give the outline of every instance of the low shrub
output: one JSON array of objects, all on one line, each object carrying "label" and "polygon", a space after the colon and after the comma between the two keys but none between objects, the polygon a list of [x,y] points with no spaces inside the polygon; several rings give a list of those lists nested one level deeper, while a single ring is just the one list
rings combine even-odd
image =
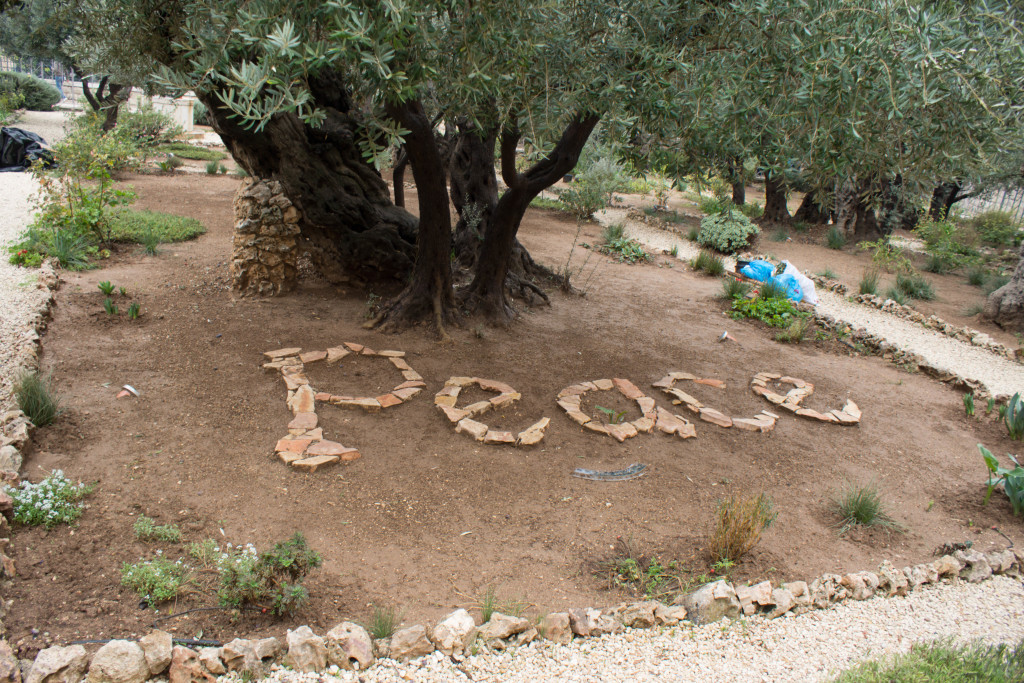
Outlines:
[{"label": "low shrub", "polygon": [[878,288],[879,276],[876,270],[869,270],[864,272],[860,281],[858,290],[860,294],[867,294],[876,295]]},{"label": "low shrub", "polygon": [[567,210],[567,208],[563,203],[558,200],[539,196],[530,201],[530,206],[534,208],[563,211]]},{"label": "low shrub", "polygon": [[6,486],[5,490],[12,499],[14,506],[14,521],[24,525],[42,525],[49,529],[58,524],[68,524],[81,517],[83,506],[81,500],[92,491],[94,487],[80,483],[72,483],[64,474],[62,470],[54,470],[36,485],[23,480],[17,488]]},{"label": "low shrub", "polygon": [[721,257],[703,249],[694,259],[692,265],[694,269],[699,272],[704,272],[709,275],[718,276],[724,274],[725,270],[724,262]]},{"label": "low shrub", "polygon": [[19,93],[13,92],[0,92],[0,126],[8,126],[14,123],[17,118],[17,110],[23,106],[24,102],[24,96]]},{"label": "low shrub", "polygon": [[181,540],[181,533],[179,528],[175,525],[162,525],[156,524],[156,520],[144,515],[140,516],[133,525],[133,529],[136,536],[139,540],[146,541],[177,542]]},{"label": "low shrub", "polygon": [[753,237],[759,233],[759,229],[743,214],[733,209],[729,209],[718,214],[706,216],[701,221],[701,229],[697,242],[703,246],[711,248],[724,253],[733,253],[747,246]]},{"label": "low shrub", "polygon": [[1012,646],[1006,644],[988,645],[981,643],[967,646],[955,644],[951,640],[931,643],[915,643],[908,653],[889,656],[879,661],[867,661],[840,675],[833,683],[891,683],[895,682],[934,683],[1013,683],[1024,680],[1024,640]]},{"label": "low shrub", "polygon": [[610,588],[624,589],[634,596],[655,599],[670,596],[681,583],[680,578],[675,572],[679,570],[678,563],[674,561],[664,562],[661,558],[643,551],[632,539],[626,540],[621,537],[617,539],[613,557],[595,564],[594,574],[604,580]]},{"label": "low shrub", "polygon": [[935,295],[933,287],[926,279],[919,275],[915,274],[904,274],[902,273],[897,275],[896,282],[896,287],[908,297],[921,300],[931,300],[935,299]]},{"label": "low shrub", "polygon": [[767,300],[774,299],[779,299],[788,300],[786,289],[777,282],[772,279],[761,284],[757,294],[758,298]]},{"label": "low shrub", "polygon": [[578,171],[571,186],[559,192],[559,199],[568,209],[572,213],[582,220],[590,219],[596,211],[603,209],[611,203],[613,195],[626,181],[625,168],[615,160],[613,155],[609,154],[599,158],[583,170]]},{"label": "low shrub", "polygon": [[716,197],[708,197],[700,196],[697,201],[698,208],[707,216],[713,216],[721,213],[729,206],[729,202]]},{"label": "low shrub", "polygon": [[974,267],[967,271],[967,280],[970,285],[979,287],[983,286],[987,278],[988,274],[986,270],[980,267]]},{"label": "low shrub", "polygon": [[783,225],[779,225],[771,235],[771,240],[775,242],[784,242],[790,239],[789,232]]},{"label": "low shrub", "polygon": [[761,218],[764,212],[764,207],[760,204],[748,202],[738,206],[738,210],[742,212],[746,216],[751,219]]},{"label": "low shrub", "polygon": [[14,72],[0,72],[0,95],[7,95],[20,101],[20,106],[33,111],[50,111],[60,100],[60,92],[52,85],[32,75]]},{"label": "low shrub", "polygon": [[733,496],[719,502],[716,513],[716,525],[707,548],[713,562],[728,561],[734,563],[738,561],[754,547],[760,539],[762,533],[773,523],[777,516],[770,498],[763,493],[757,496]]},{"label": "low shrub", "polygon": [[309,549],[305,539],[301,533],[296,533],[291,539],[277,543],[272,549],[258,554],[251,544],[241,548],[229,548],[218,563],[220,582],[218,597],[221,605],[227,607],[241,607],[248,604],[269,604],[272,612],[276,615],[290,614],[299,609],[308,598],[308,593],[302,584],[304,577],[313,569],[321,565],[322,560],[319,554]]},{"label": "low shrub", "polygon": [[901,305],[907,305],[908,298],[902,290],[895,286],[891,286],[885,292],[884,296],[887,300],[891,300]]},{"label": "low shrub", "polygon": [[813,327],[815,321],[809,316],[805,317],[799,316],[792,319],[789,325],[775,335],[775,340],[784,343],[791,343],[798,344],[805,339]]},{"label": "low shrub", "polygon": [[139,144],[153,146],[163,143],[169,143],[182,134],[183,130],[170,116],[153,108],[151,104],[144,103],[137,110],[120,112],[118,117],[117,128],[125,132],[129,138]]},{"label": "low shrub", "polygon": [[193,125],[211,125],[210,122],[209,110],[203,102],[196,100],[193,105],[192,115]]},{"label": "low shrub", "polygon": [[993,210],[978,214],[969,221],[969,225],[975,230],[979,238],[985,243],[996,246],[1016,246],[1020,244],[1022,233],[1021,225],[1009,212]]},{"label": "low shrub", "polygon": [[878,526],[896,530],[903,530],[902,526],[898,523],[885,511],[881,496],[875,484],[870,483],[862,486],[853,485],[835,494],[831,501],[831,509],[840,519],[840,533],[844,533],[854,526]]},{"label": "low shrub", "polygon": [[829,229],[826,234],[826,243],[829,249],[840,250],[846,246],[847,240],[837,226],[833,225]]},{"label": "low shrub", "polygon": [[957,226],[953,221],[948,219],[936,221],[925,215],[914,231],[925,243],[926,250],[938,266],[944,270],[951,270],[966,264],[978,258],[978,252],[975,246],[978,238],[972,229]]},{"label": "low shrub", "polygon": [[602,252],[617,257],[619,261],[632,264],[649,261],[650,257],[639,242],[634,239],[625,237],[623,224],[617,223],[606,227],[603,234],[604,244],[598,248]]},{"label": "low shrub", "polygon": [[983,290],[987,296],[988,295],[1004,286],[1009,282],[1010,278],[1009,276],[1000,274],[990,274],[985,280],[983,286]]},{"label": "low shrub", "polygon": [[60,399],[53,387],[52,377],[35,372],[22,375],[16,382],[13,388],[13,393],[18,406],[36,427],[41,427],[49,425],[61,414]]},{"label": "low shrub", "polygon": [[747,282],[730,278],[723,280],[722,293],[723,298],[727,299],[746,298],[749,294],[751,290],[751,285]]},{"label": "low shrub", "polygon": [[159,212],[131,209],[124,207],[112,212],[110,216],[110,237],[111,241],[147,244],[147,235],[154,237],[158,243],[178,242],[193,239],[207,232],[202,223],[193,218]]},{"label": "low shrub", "polygon": [[381,639],[390,638],[397,630],[402,618],[402,614],[393,606],[378,606],[374,605],[372,611],[370,621],[366,628],[369,634],[375,639]]},{"label": "low shrub", "polygon": [[141,561],[134,563],[123,563],[121,570],[121,584],[138,594],[141,599],[152,606],[178,597],[190,582],[191,572],[181,559],[174,561],[162,556],[158,550],[158,555],[154,559]]},{"label": "low shrub", "polygon": [[773,327],[788,327],[795,317],[810,315],[800,312],[787,298],[770,298],[766,299],[758,297],[753,299],[734,299],[730,316],[734,319],[753,318],[761,321]]}]

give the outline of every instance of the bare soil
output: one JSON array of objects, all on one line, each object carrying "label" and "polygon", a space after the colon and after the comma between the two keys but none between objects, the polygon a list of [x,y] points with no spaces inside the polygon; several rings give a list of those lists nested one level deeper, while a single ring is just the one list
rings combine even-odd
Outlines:
[{"label": "bare soil", "polygon": [[[552,306],[527,309],[508,330],[468,322],[443,345],[425,328],[387,336],[362,329],[370,293],[307,280],[297,292],[270,300],[240,298],[228,287],[235,177],[134,176],[140,207],[196,217],[209,231],[194,242],[163,246],[157,258],[123,248],[99,271],[65,274],[44,342],[43,364],[63,393],[67,411],[54,426],[39,430],[24,466],[24,477],[37,482],[51,468],[97,485],[77,526],[17,529],[10,550],[19,572],[6,594],[16,602],[5,623],[22,657],[53,643],[142,635],[160,618],[216,603],[215,595],[201,591],[156,612],[119,584],[121,564],[163,553],[182,557],[185,543],[206,538],[264,548],[301,530],[325,561],[307,582],[312,599],[297,615],[280,621],[259,613],[198,612],[159,621],[178,636],[217,639],[283,633],[285,628],[307,623],[320,632],[345,619],[367,622],[373,605],[395,605],[410,623],[439,617],[457,606],[474,607],[490,585],[503,597],[523,599],[533,614],[624,600],[588,570],[623,538],[664,560],[679,560],[688,579],[709,572],[705,545],[720,498],[767,491],[779,515],[758,546],[731,571],[733,580],[808,579],[820,574],[872,568],[887,558],[898,566],[927,561],[942,542],[969,540],[983,550],[1008,544],[993,525],[1020,544],[1024,535],[1000,494],[983,507],[985,469],[975,445],[981,441],[998,455],[1014,449],[1003,428],[989,419],[965,419],[959,394],[926,377],[902,371],[880,359],[837,353],[829,342],[782,345],[761,325],[724,318],[719,300],[720,280],[699,276],[670,258],[632,267],[579,247],[570,256],[590,280],[585,297],[551,290]],[[667,409],[672,404],[650,384],[673,369],[724,380],[726,390],[691,384],[685,390],[728,415],[749,416],[770,406],[747,388],[756,371],[779,371],[814,383],[810,408],[840,407],[850,397],[864,410],[860,426],[842,428],[784,414],[772,433],[755,434],[698,422],[695,440],[644,434],[623,443],[582,430],[555,406],[555,393],[575,381],[628,377]],[[429,386],[410,403],[375,414],[318,406],[325,436],[361,450],[362,458],[305,475],[277,462],[272,451],[291,417],[281,376],[261,370],[262,351],[291,346],[317,351],[347,341],[402,351]],[[458,433],[432,404],[432,395],[454,374],[503,380],[523,394],[521,402],[483,418],[495,428],[522,429],[544,416],[552,418],[545,440],[532,449],[482,445]],[[909,529],[904,535],[875,530],[839,535],[829,502],[847,484],[877,482],[891,515]],[[324,392],[370,395],[402,381],[384,362],[350,357],[335,368],[309,366],[312,380]],[[569,259],[577,223],[554,212],[529,211],[520,238],[540,262],[561,268]],[[826,265],[859,277],[861,255],[788,242],[776,251],[811,272]],[[98,281],[125,286],[144,314],[135,322],[105,316]],[[141,543],[131,528],[140,513],[182,527],[181,544]],[[637,462],[649,465],[647,476],[628,482],[606,483],[573,478],[573,468],[618,469]],[[958,301],[962,278],[934,277],[942,302]],[[631,409],[601,391],[586,408]],[[586,224],[579,241],[598,244],[600,227]],[[141,398],[114,398],[126,382],[141,391]],[[726,328],[739,342],[717,342]],[[459,405],[478,396],[468,388]]]}]

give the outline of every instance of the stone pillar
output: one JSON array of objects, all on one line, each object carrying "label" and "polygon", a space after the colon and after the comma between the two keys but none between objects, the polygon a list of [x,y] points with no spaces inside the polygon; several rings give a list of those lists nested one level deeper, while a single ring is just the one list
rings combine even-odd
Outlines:
[{"label": "stone pillar", "polygon": [[234,288],[245,294],[275,296],[295,288],[297,277],[299,211],[285,195],[279,182],[248,178],[236,194],[234,204],[236,222],[233,238],[233,252],[230,270]]}]

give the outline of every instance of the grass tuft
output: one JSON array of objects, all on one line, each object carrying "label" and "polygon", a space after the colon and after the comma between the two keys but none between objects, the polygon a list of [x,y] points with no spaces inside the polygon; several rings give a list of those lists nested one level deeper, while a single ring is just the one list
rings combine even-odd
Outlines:
[{"label": "grass tuft", "polygon": [[720,276],[724,274],[725,270],[724,260],[719,256],[707,250],[702,250],[693,261],[692,266],[698,272],[702,271],[711,276]]},{"label": "grass tuft", "polygon": [[788,299],[787,293],[784,287],[773,280],[769,280],[761,284],[757,298],[765,300],[774,299]]},{"label": "grass tuft", "polygon": [[787,327],[775,334],[775,340],[784,343],[791,343],[798,344],[805,339],[813,327],[815,321],[810,317],[794,317]]},{"label": "grass tuft", "polygon": [[826,244],[828,248],[835,250],[840,250],[844,248],[847,242],[845,237],[837,227],[833,225],[826,233]]},{"label": "grass tuft", "polygon": [[831,509],[840,519],[840,533],[844,533],[854,526],[877,526],[890,529],[894,531],[904,531],[904,527],[894,520],[884,508],[880,493],[874,482],[862,486],[852,485],[834,495],[831,502]]},{"label": "grass tuft", "polygon": [[879,277],[878,272],[874,270],[867,270],[863,274],[859,284],[859,293],[875,295],[878,289]]},{"label": "grass tuft", "polygon": [[707,548],[713,562],[729,561],[733,563],[737,562],[755,546],[760,539],[762,533],[773,523],[777,516],[770,498],[763,493],[756,496],[732,496],[719,502],[716,514],[716,526]]},{"label": "grass tuft", "polygon": [[982,643],[966,646],[957,645],[950,641],[938,641],[930,643],[919,643],[912,646],[910,652],[863,663],[837,677],[833,683],[887,683],[894,682],[935,683],[1012,683],[1024,680],[1024,640],[1014,645],[986,645]]},{"label": "grass tuft", "polygon": [[375,605],[371,614],[370,622],[367,626],[368,633],[375,639],[381,639],[388,638],[396,632],[401,621],[402,615],[394,606],[377,606]]},{"label": "grass tuft", "polygon": [[933,287],[926,279],[919,275],[902,273],[897,275],[896,284],[897,288],[910,298],[922,300],[931,300],[935,299],[935,293]]},{"label": "grass tuft", "polygon": [[901,305],[906,305],[908,298],[902,290],[894,286],[887,289],[884,295],[886,299],[890,299]]},{"label": "grass tuft", "polygon": [[42,427],[52,424],[62,411],[60,407],[60,398],[53,389],[52,377],[33,372],[21,376],[14,386],[13,391],[17,403],[19,407],[36,427]]},{"label": "grass tuft", "polygon": [[179,528],[175,525],[158,525],[155,520],[142,514],[133,525],[133,529],[136,536],[139,540],[144,541],[178,542],[181,538],[181,533]]},{"label": "grass tuft", "polygon": [[723,281],[722,288],[722,297],[726,299],[734,299],[741,298],[745,299],[749,294],[751,290],[751,285],[747,282],[728,278]]}]

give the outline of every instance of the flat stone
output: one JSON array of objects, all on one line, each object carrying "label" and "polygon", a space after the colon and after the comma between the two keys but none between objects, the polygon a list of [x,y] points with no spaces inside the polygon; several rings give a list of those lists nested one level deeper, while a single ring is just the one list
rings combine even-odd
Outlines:
[{"label": "flat stone", "polygon": [[375,356],[378,354],[374,350],[369,347],[364,346],[360,352],[360,355],[371,356]]},{"label": "flat stone", "polygon": [[567,410],[568,417],[578,424],[582,425],[586,425],[592,421],[592,418],[576,408],[571,410]]},{"label": "flat stone", "polygon": [[307,363],[316,362],[327,358],[327,351],[312,351],[300,354],[299,358],[302,363]]},{"label": "flat stone", "polygon": [[375,398],[356,398],[346,399],[332,396],[331,403],[346,408],[360,408],[372,412],[380,411],[381,405]]},{"label": "flat stone", "polygon": [[434,395],[439,396],[443,396],[458,397],[461,391],[462,387],[456,386],[450,386],[446,385],[439,391]]},{"label": "flat stone", "polygon": [[456,376],[448,379],[445,383],[446,386],[456,386],[463,387],[475,383],[477,378],[462,376]]},{"label": "flat stone", "polygon": [[293,356],[297,356],[301,351],[301,347],[290,347],[266,352],[262,354],[273,361]]},{"label": "flat stone", "polygon": [[677,401],[673,401],[674,404],[683,403],[695,408],[699,409],[703,407],[702,403],[687,393],[675,388],[666,390],[666,393],[676,397]]},{"label": "flat stone", "polygon": [[681,372],[670,372],[669,375],[674,381],[694,380],[698,378],[691,373]]},{"label": "flat stone", "polygon": [[703,407],[700,411],[700,418],[705,421],[726,428],[733,427],[733,419],[716,410],[711,408]]},{"label": "flat stone", "polygon": [[573,384],[561,390],[556,396],[556,398],[562,398],[566,396],[586,394],[589,390],[584,386],[580,384]]},{"label": "flat stone", "polygon": [[375,397],[375,400],[380,404],[382,408],[386,408],[397,405],[399,405],[404,401],[399,397],[391,393]]},{"label": "flat stone", "polygon": [[406,356],[406,352],[402,351],[392,350],[384,350],[377,352],[378,357],[379,356],[391,358],[402,358]]},{"label": "flat stone", "polygon": [[858,420],[859,420],[862,414],[858,406],[851,400],[847,400],[841,411],[849,415]]},{"label": "flat stone", "polygon": [[661,431],[670,435],[675,434],[685,439],[696,435],[695,428],[683,417],[675,415],[658,406],[657,413],[656,427]]},{"label": "flat stone", "polygon": [[397,369],[407,371],[412,369],[404,359],[400,357],[392,357],[388,359]]},{"label": "flat stone", "polygon": [[621,378],[613,378],[612,382],[622,395],[629,399],[634,400],[644,397],[644,393],[629,380]]},{"label": "flat stone", "polygon": [[638,431],[634,425],[628,422],[624,423],[618,424],[610,424],[606,426],[609,435],[613,438],[622,443],[625,439],[635,437],[638,433]]},{"label": "flat stone", "polygon": [[491,444],[499,444],[503,443],[512,444],[516,444],[516,438],[511,432],[505,431],[498,431],[488,430],[482,439],[484,443]]},{"label": "flat stone", "polygon": [[340,457],[331,455],[321,455],[302,459],[291,464],[296,469],[304,470],[310,473],[314,472],[320,467],[336,463],[340,461]]},{"label": "flat stone", "polygon": [[748,616],[753,615],[759,608],[773,605],[772,598],[772,587],[770,581],[764,581],[753,586],[736,585],[735,589],[736,595],[740,603],[743,613]]},{"label": "flat stone", "polygon": [[786,397],[770,391],[767,391],[760,394],[770,402],[774,404],[782,406],[785,401],[786,401]]},{"label": "flat stone", "polygon": [[780,416],[776,414],[766,410],[762,410],[760,413],[776,420],[780,419]]},{"label": "flat stone", "polygon": [[306,449],[307,456],[340,456],[344,453],[355,449],[348,448],[337,442],[327,440],[323,440],[312,445]]},{"label": "flat stone", "polygon": [[654,388],[667,389],[672,387],[674,381],[670,375],[668,375],[651,384]]},{"label": "flat stone", "polygon": [[413,370],[405,370],[401,372],[406,381],[422,381],[423,377],[418,373]]},{"label": "flat stone", "polygon": [[808,386],[808,383],[801,379],[787,376],[783,376],[777,378],[781,382],[790,384],[798,388],[803,388]]},{"label": "flat stone", "polygon": [[453,423],[457,423],[464,418],[469,416],[469,412],[444,404],[436,404],[439,410],[444,413],[448,420]]},{"label": "flat stone", "polygon": [[751,381],[751,385],[754,386],[767,387],[767,383],[766,380],[760,379],[756,377]]},{"label": "flat stone", "polygon": [[592,382],[597,389],[605,391],[610,390],[614,387],[614,382],[609,379],[599,379]]},{"label": "flat stone", "polygon": [[362,351],[364,347],[358,343],[344,342],[345,347],[346,347],[351,351],[358,354]]},{"label": "flat stone", "polygon": [[390,650],[389,657],[401,661],[430,654],[434,651],[434,646],[427,636],[426,628],[422,625],[417,625],[395,631],[390,640]]},{"label": "flat stone", "polygon": [[516,402],[521,398],[521,394],[514,392],[512,393],[504,393],[490,399],[489,402],[494,408],[504,407]]},{"label": "flat stone", "polygon": [[394,388],[398,390],[413,388],[426,388],[426,383],[417,379],[416,381],[405,381]]},{"label": "flat stone", "polygon": [[500,381],[478,378],[477,383],[482,390],[498,392],[502,394],[511,394],[516,393],[514,388],[506,383]]},{"label": "flat stone", "polygon": [[287,390],[297,390],[300,386],[309,384],[309,380],[305,375],[300,373],[301,374],[285,374],[283,377]]},{"label": "flat stone", "polygon": [[466,433],[478,440],[482,440],[489,430],[486,424],[478,422],[467,417],[459,421],[456,426],[457,433]]},{"label": "flat stone", "polygon": [[262,364],[263,369],[268,370],[279,370],[283,371],[288,368],[293,367],[301,367],[301,363],[297,357],[289,357],[277,361],[269,362]]},{"label": "flat stone", "polygon": [[568,405],[577,408],[581,405],[582,401],[582,396],[578,395],[568,395],[557,400],[556,402],[560,405]]},{"label": "flat stone", "polygon": [[301,385],[295,392],[289,406],[294,414],[315,412],[315,393],[309,385]]},{"label": "flat stone", "polygon": [[764,431],[762,422],[756,419],[742,418],[732,418],[732,426],[739,429],[749,431],[760,432]]},{"label": "flat stone", "polygon": [[839,410],[832,410],[828,412],[837,419],[838,423],[845,425],[853,425],[859,423],[859,419]]},{"label": "flat stone", "polygon": [[329,402],[332,396],[330,393],[324,392],[316,392],[314,396],[315,401],[325,402]]},{"label": "flat stone", "polygon": [[279,440],[275,447],[275,452],[281,453],[285,452],[292,453],[301,453],[314,441],[310,438],[295,438],[293,439],[285,438]]},{"label": "flat stone", "polygon": [[539,443],[545,436],[543,430],[533,429],[528,429],[520,432],[516,438],[516,444],[522,446],[530,446]]},{"label": "flat stone", "polygon": [[318,416],[313,412],[297,413],[294,418],[289,422],[288,427],[289,430],[295,429],[308,430],[316,428],[318,423]]},{"label": "flat stone", "polygon": [[762,378],[766,380],[777,380],[782,378],[782,375],[778,373],[764,372],[760,372],[762,373],[757,373],[756,377]]},{"label": "flat stone", "polygon": [[715,379],[701,378],[697,378],[693,380],[695,383],[710,386],[715,388],[726,389],[726,383],[720,380]]},{"label": "flat stone", "polygon": [[410,387],[412,388],[397,389],[392,391],[391,393],[403,401],[407,401],[419,393],[422,389],[418,387]]},{"label": "flat stone", "polygon": [[350,354],[350,351],[342,347],[333,347],[326,350],[327,355],[326,360],[329,365],[337,362],[346,356]]},{"label": "flat stone", "polygon": [[293,463],[303,459],[306,457],[303,453],[289,452],[278,452],[279,459],[286,465],[292,465]]},{"label": "flat stone", "polygon": [[654,399],[647,396],[642,396],[641,398],[635,399],[643,415],[652,417],[656,406],[656,403]]},{"label": "flat stone", "polygon": [[463,408],[472,416],[476,416],[485,413],[493,407],[490,401],[479,401]]},{"label": "flat stone", "polygon": [[649,433],[655,428],[655,420],[650,417],[645,416],[629,422],[635,427],[638,432],[645,433]]},{"label": "flat stone", "polygon": [[807,408],[801,408],[795,411],[797,415],[819,420],[825,422],[838,422],[838,419],[833,415],[828,413],[824,414]]}]

